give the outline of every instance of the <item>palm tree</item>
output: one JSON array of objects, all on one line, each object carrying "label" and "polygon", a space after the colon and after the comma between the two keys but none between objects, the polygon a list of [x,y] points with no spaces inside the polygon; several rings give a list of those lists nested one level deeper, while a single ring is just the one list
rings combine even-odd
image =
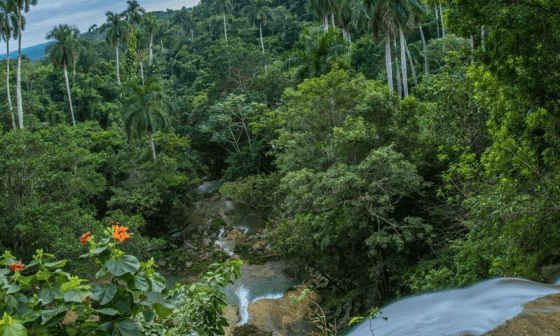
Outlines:
[{"label": "palm tree", "polygon": [[135,0],[129,0],[127,1],[128,7],[121,15],[126,18],[127,21],[132,24],[140,24],[142,20],[142,16],[146,14],[146,12],[144,8],[140,7],[139,3]]},{"label": "palm tree", "polygon": [[10,85],[9,81],[10,75],[10,50],[9,43],[12,36],[13,29],[10,21],[14,18],[13,14],[10,9],[8,1],[2,0],[0,3],[0,35],[3,40],[7,43],[7,57],[6,62],[7,66],[6,75],[6,81],[7,99],[12,121],[12,127],[16,130],[16,125],[11,98],[10,91]]},{"label": "palm tree", "polygon": [[156,154],[153,139],[153,135],[158,127],[165,128],[169,126],[169,121],[167,113],[169,106],[166,102],[166,100],[161,83],[153,77],[149,77],[143,85],[134,82],[126,84],[125,88],[127,97],[125,100],[124,124],[127,135],[134,137],[140,136],[144,133],[147,133],[152,152],[154,163],[157,162]]},{"label": "palm tree", "polygon": [[[389,86],[389,93],[392,94],[393,90],[393,75],[391,51],[391,39],[397,36],[396,34],[401,32],[402,28],[408,21],[408,15],[414,7],[420,6],[416,0],[363,0],[356,3],[355,10],[355,15],[368,17],[374,37],[379,38],[382,31],[385,38],[385,53],[387,78]],[[406,55],[404,64],[403,71],[406,73]],[[401,45],[401,55],[405,55],[405,51]],[[401,56],[401,67],[403,65]]]},{"label": "palm tree", "polygon": [[348,47],[344,43],[337,29],[331,26],[326,32],[321,30],[305,32],[300,36],[301,42],[305,47],[304,49],[294,49],[286,53],[284,57],[284,69],[288,69],[292,67],[299,66],[298,73],[299,78],[319,76],[328,71],[328,62],[329,58],[338,56],[348,51]]},{"label": "palm tree", "polygon": [[150,13],[145,16],[143,20],[142,24],[148,33],[149,37],[148,47],[149,51],[149,64],[151,67],[153,60],[153,38],[159,27],[159,25],[154,15]]},{"label": "palm tree", "polygon": [[320,18],[325,26],[325,30],[328,30],[328,21],[329,7],[327,2],[323,0],[307,0],[307,11],[312,14]]},{"label": "palm tree", "polygon": [[266,24],[268,16],[271,16],[271,10],[268,5],[271,3],[270,0],[250,0],[250,3],[242,10],[249,15],[249,21],[253,23],[253,22],[258,21],[260,30],[260,38],[262,53],[265,54],[262,33],[262,26]]},{"label": "palm tree", "polygon": [[119,39],[124,39],[128,31],[128,26],[125,21],[123,21],[120,14],[109,11],[106,14],[108,22],[103,25],[100,30],[102,33],[106,31],[106,43],[113,46],[115,49],[116,55],[116,59],[117,81],[120,85],[119,56],[119,52],[118,48],[119,44]]},{"label": "palm tree", "polygon": [[213,5],[215,11],[222,14],[223,18],[224,32],[225,39],[227,42],[227,33],[226,18],[226,14],[228,14],[231,12],[232,6],[231,0],[215,0],[214,5],[214,7]]},{"label": "palm tree", "polygon": [[9,0],[9,8],[15,13],[17,25],[17,31],[15,35],[18,39],[18,58],[17,65],[16,86],[17,104],[18,116],[19,128],[22,129],[23,127],[23,108],[22,103],[21,80],[21,70],[22,48],[22,31],[24,28],[24,21],[23,12],[27,13],[30,9],[31,6],[35,6],[39,0]]},{"label": "palm tree", "polygon": [[55,41],[46,48],[46,52],[49,56],[55,66],[60,66],[63,68],[69,106],[71,114],[73,127],[75,125],[75,121],[72,102],[67,70],[67,66],[74,63],[77,58],[79,45],[77,37],[79,33],[78,29],[69,27],[67,24],[63,25],[61,24],[49,32],[46,38],[49,40],[54,39]]}]

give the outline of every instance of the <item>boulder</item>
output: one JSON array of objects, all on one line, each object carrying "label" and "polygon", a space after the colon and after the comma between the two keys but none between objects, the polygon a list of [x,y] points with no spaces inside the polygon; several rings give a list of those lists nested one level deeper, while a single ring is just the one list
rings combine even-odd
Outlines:
[{"label": "boulder", "polygon": [[496,328],[488,332],[483,334],[483,336],[500,336],[523,335],[560,335],[560,294],[552,294],[529,302],[523,305],[523,311],[519,314]]},{"label": "boulder", "polygon": [[234,329],[233,334],[233,336],[272,336],[272,332],[269,332],[263,331],[251,324],[245,324]]},{"label": "boulder", "polygon": [[186,262],[185,266],[188,270],[188,268],[192,267],[193,263],[191,262]]}]

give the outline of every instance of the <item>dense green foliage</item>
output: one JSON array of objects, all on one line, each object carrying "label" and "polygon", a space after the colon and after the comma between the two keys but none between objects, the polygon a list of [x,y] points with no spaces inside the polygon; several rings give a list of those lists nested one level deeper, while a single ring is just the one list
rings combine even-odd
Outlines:
[{"label": "dense green foliage", "polygon": [[[309,265],[329,279],[336,296],[368,293],[381,301],[406,292],[465,285],[490,276],[521,276],[539,280],[540,267],[560,261],[556,250],[560,244],[560,168],[559,87],[560,5],[552,1],[512,0],[385,1],[243,0],[204,0],[192,9],[144,14],[136,2],[130,0],[128,13],[107,13],[108,23],[72,41],[61,39],[49,58],[37,62],[21,61],[21,96],[24,119],[17,118],[7,91],[2,104],[0,144],[0,247],[28,259],[39,247],[68,259],[78,251],[77,237],[85,230],[97,231],[108,217],[124,222],[139,233],[129,247],[135,254],[154,253],[169,234],[184,226],[186,214],[202,179],[220,179],[222,195],[262,211],[267,219],[269,238],[277,253]],[[2,66],[0,85],[16,85],[15,71]],[[77,70],[64,78],[65,60]],[[14,32],[2,25],[5,37]],[[21,120],[24,129],[14,130]]]}]

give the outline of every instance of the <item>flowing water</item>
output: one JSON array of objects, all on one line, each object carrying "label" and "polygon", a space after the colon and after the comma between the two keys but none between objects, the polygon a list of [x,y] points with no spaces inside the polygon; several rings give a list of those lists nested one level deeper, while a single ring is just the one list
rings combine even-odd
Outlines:
[{"label": "flowing water", "polygon": [[[474,335],[479,335],[496,327],[521,312],[524,303],[549,294],[560,292],[560,287],[558,283],[549,285],[516,278],[498,278],[480,282],[467,288],[447,290],[400,299],[382,308],[380,313],[375,320],[368,320],[347,332],[346,336],[371,336],[373,331],[374,336],[403,336],[407,335],[424,336],[445,336],[458,334],[462,332],[469,332]],[[388,317],[387,322],[380,317]]]}]

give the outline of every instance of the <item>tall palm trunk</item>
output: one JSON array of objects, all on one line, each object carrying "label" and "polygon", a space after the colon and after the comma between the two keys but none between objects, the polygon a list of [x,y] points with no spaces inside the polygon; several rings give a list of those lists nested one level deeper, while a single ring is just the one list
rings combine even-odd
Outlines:
[{"label": "tall palm trunk", "polygon": [[16,84],[17,108],[19,126],[20,130],[24,128],[23,117],[22,96],[21,87],[21,69],[22,47],[22,35],[21,37],[22,29],[22,18],[21,11],[18,7],[17,11],[18,33],[19,44],[18,55],[17,67]]},{"label": "tall palm trunk", "polygon": [[66,87],[68,100],[70,110],[72,119],[72,122],[73,126],[76,126],[75,121],[72,103],[70,88],[69,83],[67,68],[66,63],[64,63],[64,74]]},{"label": "tall palm trunk", "polygon": [[262,33],[262,24],[259,25],[260,31],[260,39],[262,52],[263,54],[265,53],[263,40]]},{"label": "tall palm trunk", "polygon": [[334,13],[331,13],[331,24],[334,28],[335,26],[335,20]]},{"label": "tall palm trunk", "polygon": [[16,129],[16,125],[15,118],[13,111],[13,109],[10,92],[10,86],[9,82],[10,74],[10,59],[9,52],[10,54],[9,43],[9,39],[10,38],[6,39],[7,47],[7,61],[6,80],[7,98],[9,109],[11,114],[11,118],[12,124],[13,129]]},{"label": "tall palm trunk", "polygon": [[481,42],[482,50],[485,51],[485,45],[486,35],[485,28],[484,24],[481,28]]},{"label": "tall palm trunk", "polygon": [[153,160],[154,160],[154,163],[157,163],[156,153],[155,151],[155,147],[153,139],[153,135],[151,131],[148,132],[149,142],[151,147]]},{"label": "tall palm trunk", "polygon": [[444,20],[443,16],[442,7],[440,3],[439,5],[439,9],[441,24],[442,32],[442,36],[445,37],[446,35],[445,27],[444,24]]},{"label": "tall palm trunk", "polygon": [[143,62],[141,57],[139,57],[140,61],[140,68],[141,76],[142,84],[143,86],[145,81],[144,77]]},{"label": "tall palm trunk", "polygon": [[223,13],[223,17],[224,33],[225,39],[227,42],[227,32],[226,21],[225,10]]},{"label": "tall palm trunk", "polygon": [[406,50],[408,57],[412,74],[415,86],[418,86],[418,82],[416,73],[415,69],[415,65],[408,48],[406,45]]},{"label": "tall palm trunk", "polygon": [[120,86],[120,78],[119,61],[119,57],[118,44],[118,40],[116,44],[115,43],[116,57],[116,63],[117,77],[117,81]]},{"label": "tall palm trunk", "polygon": [[152,65],[153,57],[153,33],[154,32],[150,33],[149,48],[149,63],[150,67]]},{"label": "tall palm trunk", "polygon": [[328,15],[325,15],[324,17],[324,21],[325,31],[329,30],[328,29],[328,25],[329,27],[328,22]]},{"label": "tall palm trunk", "polygon": [[396,50],[397,50],[396,37],[393,37],[393,45],[395,49],[395,56],[394,54],[395,60],[396,76],[397,88],[398,96],[401,100],[402,98],[402,90],[401,75],[400,68],[398,60],[398,58]]},{"label": "tall palm trunk", "polygon": [[471,33],[470,38],[471,54],[471,63],[475,62],[474,61],[474,52],[475,44],[474,37]]},{"label": "tall palm trunk", "polygon": [[408,88],[408,73],[406,61],[406,44],[404,34],[402,30],[403,29],[399,29],[400,41],[401,64],[402,73],[403,87],[404,95],[405,99],[409,95]]},{"label": "tall palm trunk", "polygon": [[423,32],[422,26],[423,25],[419,24],[419,29],[423,46],[423,51],[425,63],[425,74],[428,75],[429,75],[428,57],[427,52],[427,46],[425,38]]},{"label": "tall palm trunk", "polygon": [[385,48],[385,56],[386,66],[387,78],[389,89],[389,94],[392,95],[393,91],[393,83],[392,68],[392,64],[390,40],[390,36],[389,31],[385,32],[385,41],[386,39]]},{"label": "tall palm trunk", "polygon": [[435,11],[435,17],[437,32],[437,36],[440,37],[439,22],[439,17],[438,10],[437,6],[434,7]]}]

